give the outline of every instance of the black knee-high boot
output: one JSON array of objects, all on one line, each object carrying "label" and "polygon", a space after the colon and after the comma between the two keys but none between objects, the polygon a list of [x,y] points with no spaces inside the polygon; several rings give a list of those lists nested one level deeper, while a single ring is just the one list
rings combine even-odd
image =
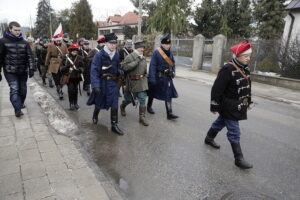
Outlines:
[{"label": "black knee-high boot", "polygon": [[100,110],[99,108],[95,108],[97,107],[95,106],[92,119],[93,123],[93,124],[97,124],[98,122],[98,117]]},{"label": "black knee-high boot", "polygon": [[154,110],[152,108],[153,101],[153,97],[149,96],[148,98],[147,109],[148,113],[153,114],[155,114]]},{"label": "black knee-high boot", "polygon": [[113,132],[120,135],[124,135],[124,133],[118,126],[118,109],[111,109],[111,128]]},{"label": "black knee-high boot", "polygon": [[218,131],[216,131],[213,129],[211,127],[207,133],[207,135],[204,142],[206,143],[204,144],[207,144],[217,149],[221,148],[220,147],[220,145],[215,142],[214,139],[218,133]]},{"label": "black knee-high boot", "polygon": [[252,165],[245,160],[244,159],[240,144],[239,142],[232,142],[231,144],[233,153],[234,155],[235,161],[235,165],[239,167],[240,168],[244,169],[248,169],[253,167],[253,165]]},{"label": "black knee-high boot", "polygon": [[170,101],[165,101],[166,110],[167,114],[167,118],[168,120],[177,119],[178,117],[178,116],[173,114],[172,111],[172,102]]}]

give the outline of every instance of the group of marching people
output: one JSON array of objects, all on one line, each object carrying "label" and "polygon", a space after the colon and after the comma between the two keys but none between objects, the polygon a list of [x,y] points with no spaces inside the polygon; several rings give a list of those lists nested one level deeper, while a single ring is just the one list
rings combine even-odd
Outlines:
[{"label": "group of marching people", "polygon": [[[175,74],[175,64],[173,55],[170,49],[171,43],[170,33],[165,35],[161,38],[161,45],[153,53],[148,71],[146,59],[144,55],[145,41],[138,41],[134,43],[134,51],[131,44],[127,43],[121,51],[117,51],[117,37],[114,33],[108,34],[97,40],[98,46],[91,50],[88,41],[80,38],[75,45],[70,42],[66,33],[63,38],[58,35],[54,36],[52,44],[45,38],[40,40],[35,50],[35,57],[32,52],[32,47],[22,36],[20,23],[10,22],[8,28],[4,31],[3,36],[0,40],[0,81],[2,80],[1,69],[10,88],[10,99],[15,112],[15,116],[19,118],[25,114],[21,111],[26,107],[24,103],[26,98],[27,90],[27,79],[34,76],[36,61],[44,85],[48,85],[45,80],[48,79],[49,87],[54,87],[53,82],[54,81],[59,99],[63,99],[62,87],[67,84],[70,110],[78,110],[78,91],[80,87],[80,82],[83,81],[83,88],[89,97],[87,105],[95,105],[92,120],[97,125],[99,113],[101,109],[111,110],[111,123],[112,131],[120,135],[125,134],[118,126],[118,102],[120,95],[120,87],[125,81],[124,98],[120,106],[121,115],[126,116],[126,107],[131,103],[135,105],[139,102],[139,122],[145,126],[149,125],[145,116],[146,110],[151,114],[155,113],[152,107],[153,99],[164,100],[168,120],[173,120],[179,117],[172,112],[172,99],[178,97],[173,81]],[[214,141],[218,133],[225,127],[227,128],[227,137],[232,147],[236,165],[244,170],[254,167],[244,159],[240,144],[240,134],[239,121],[247,119],[247,111],[252,103],[251,96],[251,83],[249,65],[252,52],[252,45],[246,40],[231,47],[233,58],[221,68],[211,90],[211,96],[210,111],[214,114],[219,114],[217,118],[212,124],[206,135],[204,142],[217,150],[221,146]],[[149,100],[146,105],[147,95]]]},{"label": "group of marching people", "polygon": [[[89,97],[87,105],[95,105],[92,120],[94,124],[98,124],[98,116],[101,109],[111,110],[111,123],[112,131],[120,135],[125,134],[118,126],[118,107],[122,116],[126,116],[125,108],[130,104],[136,105],[139,104],[139,122],[145,126],[150,125],[145,116],[147,111],[152,114],[155,113],[152,107],[153,100],[154,98],[165,101],[167,115],[167,119],[173,120],[179,117],[172,113],[172,99],[178,96],[172,80],[175,75],[175,67],[173,54],[170,50],[171,40],[170,34],[164,35],[161,39],[161,47],[154,51],[149,68],[149,75],[147,68],[147,62],[144,55],[145,45],[145,41],[137,41],[133,45],[131,41],[126,41],[124,47],[119,51],[117,47],[118,38],[113,32],[97,40],[98,44],[96,48],[90,50],[89,41],[82,38],[78,40],[76,44],[70,43],[67,32],[62,36],[57,35],[53,37],[53,42],[51,43],[45,38],[40,40],[35,49],[36,60],[38,64],[38,68],[44,84],[46,87],[48,81],[49,87],[53,88],[55,85],[59,100],[64,100],[64,95],[62,89],[65,84],[68,88],[68,95],[70,106],[70,110],[78,110],[78,91],[81,92],[80,86],[80,82],[83,81],[83,89]],[[119,107],[120,88],[122,88],[124,99]]]}]

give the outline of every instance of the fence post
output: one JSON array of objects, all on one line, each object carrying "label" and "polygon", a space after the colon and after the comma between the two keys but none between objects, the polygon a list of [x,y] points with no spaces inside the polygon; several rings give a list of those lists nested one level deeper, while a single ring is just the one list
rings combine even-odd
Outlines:
[{"label": "fence post", "polygon": [[155,38],[154,50],[159,47],[160,47],[161,42],[160,44],[160,38],[164,35],[157,35]]},{"label": "fence post", "polygon": [[203,61],[203,57],[205,42],[205,37],[201,34],[197,34],[199,35],[195,36],[193,44],[193,56],[192,58],[193,62],[192,66],[192,70],[198,70],[202,69]]},{"label": "fence post", "polygon": [[223,67],[224,61],[223,56],[225,49],[227,39],[224,35],[220,34],[213,38],[213,47],[212,58],[212,62],[211,71],[214,73],[218,73],[219,70],[222,65]]}]

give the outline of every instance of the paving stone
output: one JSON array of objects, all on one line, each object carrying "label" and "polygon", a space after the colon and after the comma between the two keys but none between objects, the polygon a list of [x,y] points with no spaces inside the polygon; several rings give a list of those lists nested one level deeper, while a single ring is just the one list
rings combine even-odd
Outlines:
[{"label": "paving stone", "polygon": [[15,130],[13,126],[3,126],[1,125],[0,137],[7,136],[14,136],[15,134]]},{"label": "paving stone", "polygon": [[23,192],[21,193],[16,193],[8,195],[7,194],[4,198],[4,200],[24,200],[24,197]]},{"label": "paving stone", "polygon": [[69,156],[64,158],[68,168],[71,169],[77,169],[87,167],[87,163],[86,162],[82,157],[80,154],[71,154],[73,155],[69,155]]},{"label": "paving stone", "polygon": [[36,124],[32,127],[34,132],[38,134],[40,132],[49,132],[48,127],[46,124]]},{"label": "paving stone", "polygon": [[35,139],[34,137],[30,137],[28,138],[21,138],[17,140],[17,145],[19,150],[24,150],[35,149],[37,148],[37,144]]},{"label": "paving stone", "polygon": [[69,143],[69,144],[58,145],[58,147],[60,151],[64,157],[69,157],[69,156],[74,154],[78,154],[79,152],[73,143]]},{"label": "paving stone", "polygon": [[53,195],[53,191],[51,188],[47,177],[46,176],[44,177],[40,177],[35,179],[31,179],[26,181],[24,181],[24,186],[26,197],[26,199],[33,200],[39,200],[49,196]]},{"label": "paving stone", "polygon": [[78,188],[77,188],[75,183],[71,180],[66,180],[68,181],[56,182],[52,184],[51,185],[53,189],[55,194],[58,198],[58,199],[67,200],[75,200],[75,199],[79,200],[79,199],[81,200],[81,195]]},{"label": "paving stone", "polygon": [[45,152],[57,151],[58,150],[57,146],[54,142],[53,140],[48,140],[50,141],[40,141],[38,142],[39,150],[39,151],[44,153]]},{"label": "paving stone", "polygon": [[3,147],[13,145],[15,142],[15,136],[3,136],[5,137],[0,137],[0,147]]},{"label": "paving stone", "polygon": [[2,125],[8,126],[12,126],[12,124],[13,126],[12,121],[9,116],[0,116],[0,124],[2,128]]},{"label": "paving stone", "polygon": [[2,106],[4,107],[0,106],[3,108],[0,110],[0,116],[11,116],[15,115],[14,109],[10,107],[6,107]]},{"label": "paving stone", "polygon": [[12,146],[1,147],[0,150],[0,162],[2,162],[6,160],[11,160],[18,159],[18,155],[17,148],[15,145],[10,145]]},{"label": "paving stone", "polygon": [[35,137],[38,142],[41,141],[46,141],[53,140],[53,139],[49,134],[45,134],[43,135],[35,135]]},{"label": "paving stone", "polygon": [[50,183],[61,182],[67,180],[72,180],[72,176],[71,172],[64,163],[60,163],[62,164],[48,165],[47,164],[46,169],[50,182]]},{"label": "paving stone", "polygon": [[23,180],[27,180],[36,178],[46,176],[46,170],[44,166],[42,161],[37,161],[35,162],[31,162],[23,164],[21,164],[21,168],[22,176]]},{"label": "paving stone", "polygon": [[0,162],[0,176],[7,175],[17,173],[21,172],[20,171],[20,166],[19,159],[15,159],[13,160],[8,160],[4,162]]},{"label": "paving stone", "polygon": [[3,196],[12,194],[20,192],[22,192],[22,183],[20,173],[13,173],[15,174],[11,174],[3,176],[0,177],[0,198]]},{"label": "paving stone", "polygon": [[56,164],[63,163],[64,161],[60,153],[58,152],[60,151],[51,151],[53,152],[49,152],[41,153],[42,159],[44,161],[45,165],[52,164]]},{"label": "paving stone", "polygon": [[15,122],[14,123],[15,129],[17,130],[30,129],[31,127],[30,123],[28,119],[18,119],[23,121]]},{"label": "paving stone", "polygon": [[16,133],[17,139],[21,139],[26,138],[33,137],[35,136],[33,130],[30,128],[26,129],[20,130],[16,130]]},{"label": "paving stone", "polygon": [[72,174],[73,178],[78,186],[79,188],[86,187],[93,185],[98,185],[99,183],[93,173],[91,169],[89,168],[79,168],[81,169],[76,169],[72,170]]},{"label": "paving stone", "polygon": [[102,187],[100,186],[102,185],[95,185],[84,188],[82,188],[80,189],[84,200],[109,200],[109,199],[106,193]]},{"label": "paving stone", "polygon": [[55,134],[53,134],[53,137],[57,145],[69,144],[73,144],[72,143],[71,139],[66,136]]},{"label": "paving stone", "polygon": [[23,150],[19,152],[20,161],[22,164],[25,163],[29,162],[40,161],[41,159],[40,153],[39,153],[38,149],[32,149],[28,150]]}]

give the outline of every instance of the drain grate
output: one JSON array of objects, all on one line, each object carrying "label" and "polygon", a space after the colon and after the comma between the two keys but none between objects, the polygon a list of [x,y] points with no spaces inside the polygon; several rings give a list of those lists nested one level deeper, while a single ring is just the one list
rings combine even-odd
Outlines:
[{"label": "drain grate", "polygon": [[276,200],[275,198],[262,194],[254,192],[248,191],[238,191],[236,192],[230,192],[225,194],[220,200]]}]

